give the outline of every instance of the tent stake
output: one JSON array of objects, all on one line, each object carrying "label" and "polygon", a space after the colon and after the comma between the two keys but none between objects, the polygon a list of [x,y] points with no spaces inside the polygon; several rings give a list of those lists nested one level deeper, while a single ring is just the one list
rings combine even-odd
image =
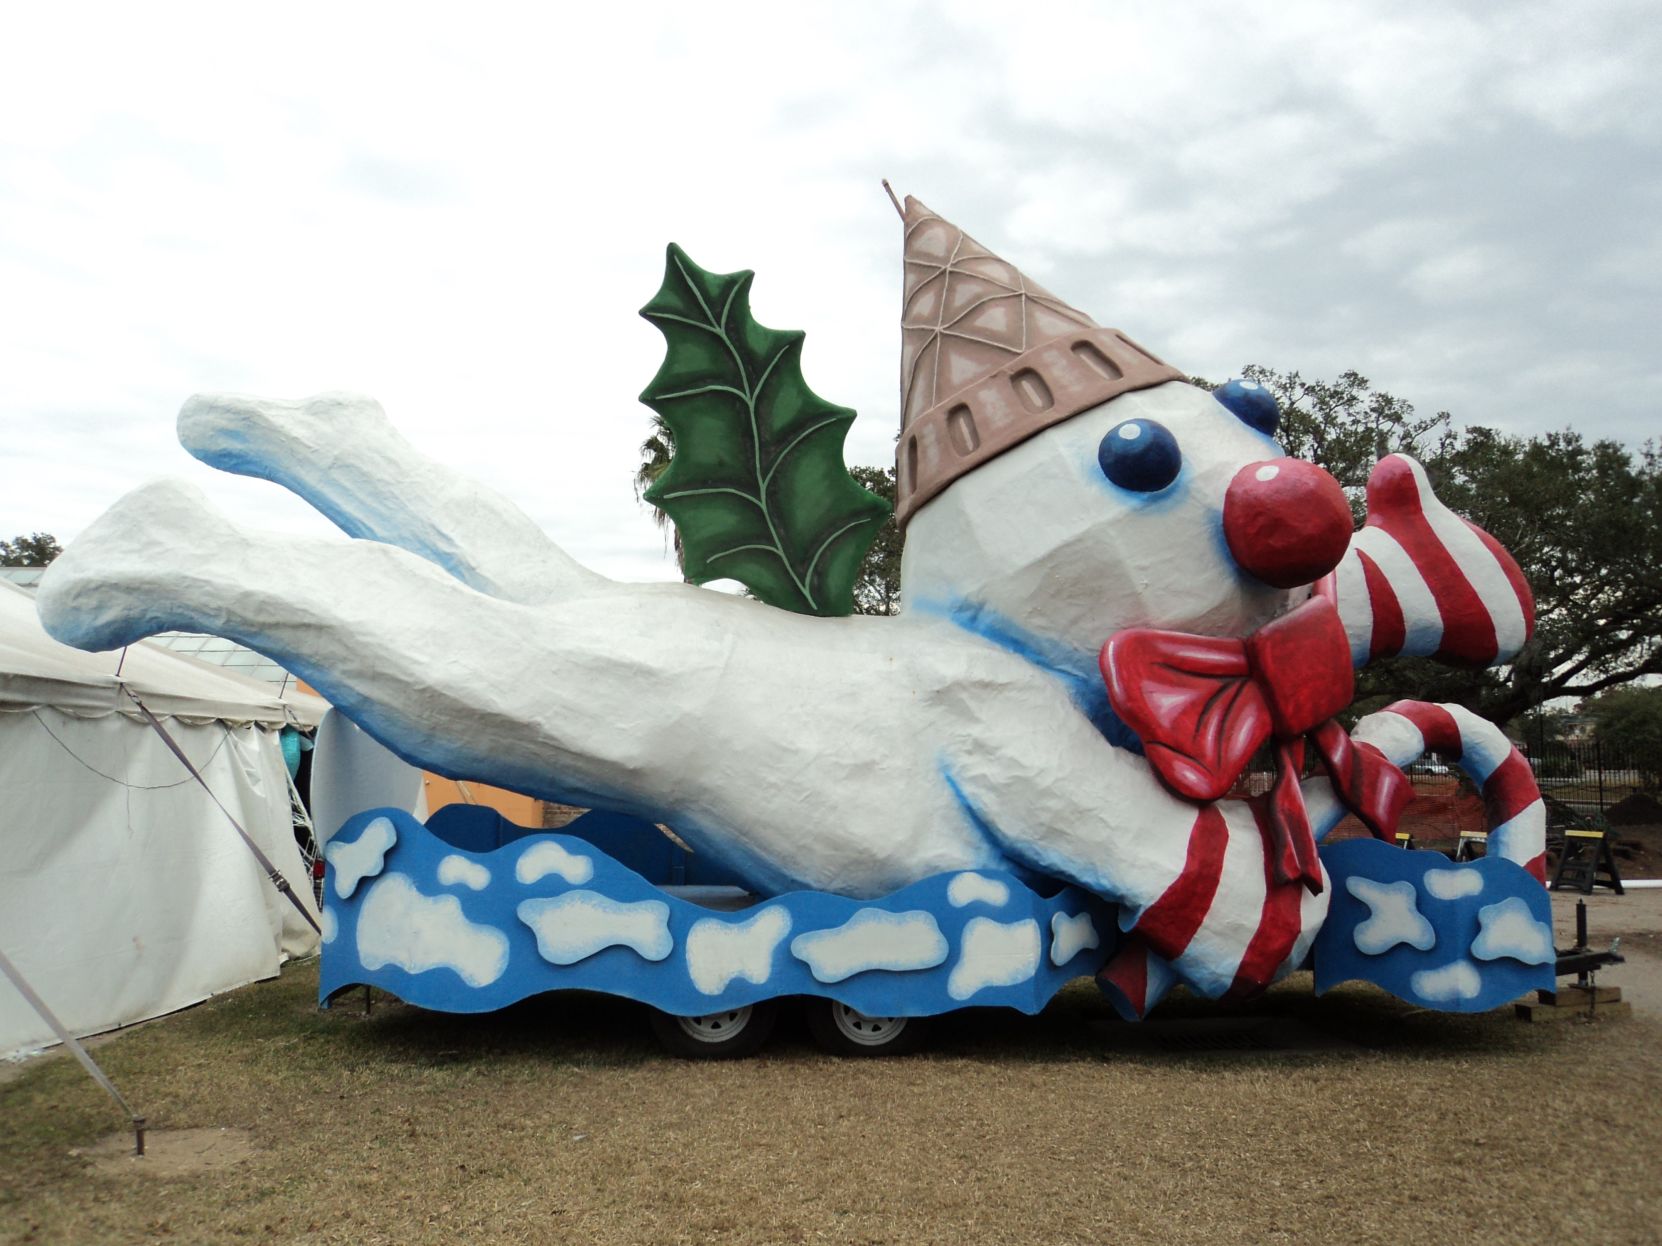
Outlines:
[{"label": "tent stake", "polygon": [[136,1114],[108,1077],[87,1052],[81,1043],[67,1030],[41,997],[32,988],[5,954],[0,951],[0,973],[4,974],[58,1038],[75,1056],[97,1083],[107,1091],[129,1118],[135,1131],[135,1156],[144,1156],[145,1117]]}]

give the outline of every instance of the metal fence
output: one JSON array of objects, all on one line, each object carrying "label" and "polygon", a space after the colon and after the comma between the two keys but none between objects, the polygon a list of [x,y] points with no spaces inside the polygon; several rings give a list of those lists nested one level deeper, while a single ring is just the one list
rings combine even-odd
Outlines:
[{"label": "metal fence", "polygon": [[1662,784],[1662,751],[1630,748],[1592,738],[1570,740],[1550,738],[1542,731],[1530,728],[1518,747],[1528,759],[1544,794],[1588,815],[1602,815],[1613,806],[1638,791],[1656,795]]}]

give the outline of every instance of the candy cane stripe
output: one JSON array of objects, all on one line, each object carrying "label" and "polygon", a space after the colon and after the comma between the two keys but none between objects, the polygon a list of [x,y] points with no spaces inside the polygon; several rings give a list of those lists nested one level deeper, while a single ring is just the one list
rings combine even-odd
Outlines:
[{"label": "candy cane stripe", "polygon": [[[1254,994],[1270,984],[1277,970],[1288,958],[1302,930],[1302,898],[1306,893],[1303,887],[1293,884],[1279,883],[1274,879],[1272,861],[1265,854],[1265,894],[1257,928],[1245,951],[1225,998],[1236,999]],[[1262,835],[1268,836],[1267,812],[1262,802],[1253,801],[1252,810]]]},{"label": "candy cane stripe", "polygon": [[[1362,719],[1353,736],[1378,746],[1396,766],[1408,765],[1422,753],[1433,753],[1459,765],[1480,790],[1484,802],[1490,854],[1515,862],[1541,881],[1545,881],[1545,809],[1531,765],[1498,727],[1463,707],[1404,701]],[[1414,734],[1419,735],[1421,749],[1413,749]]]},{"label": "candy cane stripe", "polygon": [[1483,797],[1490,827],[1501,827],[1511,822],[1533,804],[1541,803],[1529,762],[1514,748],[1500,765],[1494,769],[1482,784]]},{"label": "candy cane stripe", "polygon": [[1215,804],[1201,809],[1191,832],[1185,864],[1177,878],[1137,921],[1135,929],[1156,950],[1171,959],[1182,955],[1210,911],[1218,889],[1228,838],[1228,829],[1222,814]]},{"label": "candy cane stripe", "polygon": [[1402,651],[1407,636],[1402,610],[1388,579],[1375,561],[1360,550],[1355,550],[1356,558],[1362,570],[1372,621],[1367,660],[1373,660],[1394,655]]},{"label": "candy cane stripe", "polygon": [[[1454,717],[1445,706],[1423,702],[1401,701],[1386,707],[1383,713],[1396,714],[1408,720],[1420,734],[1423,752],[1434,753],[1456,763],[1460,760],[1463,750],[1460,731]],[[1391,757],[1392,762],[1400,766],[1416,759],[1412,757],[1403,758]]]},{"label": "candy cane stripe", "polygon": [[[1424,512],[1418,478],[1406,459],[1396,458],[1382,461],[1369,483],[1370,524],[1387,529],[1411,560],[1431,592],[1442,627],[1439,643],[1434,656],[1473,665],[1488,665],[1498,652],[1494,623],[1484,604]],[[1380,490],[1381,502],[1375,503],[1376,490]]]},{"label": "candy cane stripe", "polygon": [[1437,499],[1421,466],[1406,455],[1390,455],[1377,464],[1367,485],[1369,515],[1336,572],[1323,580],[1313,591],[1333,598],[1344,621],[1356,664],[1391,655],[1429,656],[1455,664],[1484,666],[1509,659],[1528,641],[1534,626],[1533,597],[1517,563],[1491,535],[1451,512]]},{"label": "candy cane stripe", "polygon": [[1520,648],[1533,633],[1535,621],[1535,609],[1533,595],[1526,578],[1513,557],[1493,536],[1469,520],[1461,520],[1474,533],[1492,557],[1507,581],[1518,604],[1522,625],[1522,635],[1514,648]]}]

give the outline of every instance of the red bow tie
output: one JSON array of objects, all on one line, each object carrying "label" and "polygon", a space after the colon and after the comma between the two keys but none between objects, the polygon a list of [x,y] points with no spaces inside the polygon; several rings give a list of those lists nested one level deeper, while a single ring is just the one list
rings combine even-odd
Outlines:
[{"label": "red bow tie", "polygon": [[1167,786],[1184,798],[1207,803],[1224,797],[1259,747],[1273,737],[1278,771],[1267,802],[1267,852],[1275,879],[1282,882],[1301,881],[1313,894],[1322,891],[1320,864],[1299,781],[1306,738],[1313,744],[1339,798],[1378,838],[1389,838],[1412,791],[1405,775],[1371,745],[1354,743],[1333,716],[1351,702],[1354,686],[1349,642],[1334,605],[1327,598],[1313,598],[1242,640],[1139,628],[1119,632],[1101,649],[1100,664],[1114,712],[1141,738],[1148,759]]}]

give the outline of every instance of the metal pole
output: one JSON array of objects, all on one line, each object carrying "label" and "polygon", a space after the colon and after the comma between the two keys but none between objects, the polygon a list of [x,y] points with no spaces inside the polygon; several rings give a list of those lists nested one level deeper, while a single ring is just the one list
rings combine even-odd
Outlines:
[{"label": "metal pole", "polygon": [[1595,734],[1595,759],[1598,777],[1597,782],[1597,797],[1599,814],[1603,816],[1606,806],[1605,799],[1604,766],[1602,758],[1602,740]]},{"label": "metal pole", "polygon": [[23,977],[10,960],[0,951],[0,974],[4,974],[63,1044],[71,1051],[93,1079],[112,1097],[131,1121],[135,1134],[135,1155],[143,1157],[146,1118],[136,1114],[108,1077]]}]

